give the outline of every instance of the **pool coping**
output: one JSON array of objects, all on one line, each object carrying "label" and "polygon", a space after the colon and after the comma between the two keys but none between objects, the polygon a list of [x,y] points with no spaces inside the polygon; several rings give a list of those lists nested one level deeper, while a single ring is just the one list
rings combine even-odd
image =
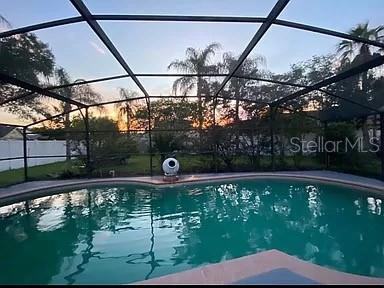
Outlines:
[{"label": "pool coping", "polygon": [[211,264],[181,272],[171,274],[147,280],[131,283],[135,285],[188,284],[231,284],[249,277],[256,277],[264,273],[273,271],[274,269],[284,268],[303,277],[308,278],[321,284],[384,284],[384,278],[380,278],[357,275],[338,271],[321,266],[302,260],[278,250],[274,249],[214,264]]},{"label": "pool coping", "polygon": [[379,195],[384,197],[384,181],[343,173],[325,170],[313,170],[311,171],[287,171],[265,172],[250,172],[228,173],[206,174],[197,174],[181,175],[178,181],[174,183],[163,182],[163,176],[114,177],[116,178],[92,178],[61,180],[35,181],[25,182],[4,188],[0,188],[0,205],[5,205],[19,201],[24,201],[30,198],[46,196],[66,192],[62,190],[88,187],[113,183],[117,185],[128,184],[133,184],[150,186],[155,187],[164,187],[186,185],[196,183],[210,183],[219,182],[224,180],[251,179],[270,178],[268,179],[285,178],[299,180],[308,180],[330,184],[341,185]]}]

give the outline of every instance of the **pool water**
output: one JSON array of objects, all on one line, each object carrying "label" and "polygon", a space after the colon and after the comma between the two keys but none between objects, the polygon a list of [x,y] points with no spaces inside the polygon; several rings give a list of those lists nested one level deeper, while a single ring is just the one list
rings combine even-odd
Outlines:
[{"label": "pool water", "polygon": [[271,249],[276,249],[310,262],[341,271],[369,276],[384,277],[384,223],[383,198],[364,192],[340,186],[321,184],[309,181],[267,180],[229,180],[219,183],[184,185],[164,188],[136,185],[101,186],[74,190],[51,196],[34,199],[6,206],[0,208],[0,284],[50,283],[71,284],[109,283],[114,284],[135,282],[185,270],[202,265],[219,262]]}]

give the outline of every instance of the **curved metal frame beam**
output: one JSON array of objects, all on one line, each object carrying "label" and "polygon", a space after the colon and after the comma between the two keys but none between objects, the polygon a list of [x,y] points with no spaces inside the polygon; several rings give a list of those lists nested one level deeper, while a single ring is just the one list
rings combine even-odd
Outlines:
[{"label": "curved metal frame beam", "polygon": [[[251,80],[254,80],[262,82],[269,82],[274,84],[278,84],[282,85],[295,87],[302,88],[311,88],[311,86],[309,85],[298,84],[289,82],[273,80],[265,79],[256,77],[246,76],[232,76],[235,78],[239,78]],[[368,109],[377,113],[383,112],[379,110],[369,106],[363,104],[353,100],[336,94],[320,88],[313,91],[319,91],[332,97],[343,100],[361,107],[364,108]]]},{"label": "curved metal frame beam", "polygon": [[[54,86],[44,87],[46,88],[42,88],[46,90],[51,90],[56,89],[75,86],[95,83],[100,82],[121,79],[126,78],[130,78],[130,75],[124,74],[119,75],[101,78],[91,79],[93,80],[78,81],[67,84]],[[193,77],[199,76],[204,77],[224,77],[229,74],[190,74],[166,73],[168,74],[160,73],[139,73],[135,76],[138,77]],[[4,105],[10,102],[15,101],[34,94],[34,92],[29,92],[23,94],[12,97],[0,102],[0,106]]]},{"label": "curved metal frame beam", "polygon": [[[160,73],[142,73],[140,74],[136,74],[137,77],[184,77],[182,76],[191,77],[201,76],[204,77],[224,77],[229,74],[194,74]],[[46,90],[51,90],[65,87],[69,87],[99,82],[112,80],[124,78],[130,78],[130,75],[122,74],[124,75],[110,76],[112,77],[99,78],[91,80],[74,82],[69,84],[47,87]],[[269,79],[258,77],[243,75],[234,75],[233,78],[252,80],[295,87],[302,88],[309,88],[309,85],[298,84],[290,82]],[[333,97],[340,99],[373,111],[377,113],[381,113],[381,111],[350,99],[346,98],[323,89],[318,89],[316,90]],[[0,103],[0,106],[8,103],[12,101],[15,101],[34,94],[36,92],[29,92],[24,94],[9,98]],[[115,101],[103,102],[90,105],[88,106],[92,107],[105,105],[117,103],[127,101],[125,100],[117,100]],[[171,99],[172,95],[168,96],[161,96],[165,98],[167,97]],[[149,95],[150,98],[156,98],[156,96]],[[146,97],[140,97],[137,99],[143,99]],[[240,99],[240,101],[247,100],[245,99]]]},{"label": "curved metal frame beam", "polygon": [[[277,19],[276,19],[281,11],[287,4],[290,0],[280,0],[271,11],[267,18],[263,17],[204,16],[164,15],[108,15],[92,14],[81,0],[71,0],[72,3],[82,16],[66,18],[23,27],[7,31],[0,33],[0,38],[8,37],[17,34],[31,32],[38,30],[82,22],[87,22],[101,40],[107,47],[116,59],[128,73],[128,75],[121,75],[85,81],[58,86],[54,86],[46,88],[37,87],[12,77],[10,77],[11,81],[4,81],[22,88],[34,91],[10,98],[0,103],[0,106],[12,101],[18,100],[34,93],[42,94],[55,99],[73,104],[84,108],[89,106],[85,104],[49,91],[53,89],[71,86],[86,84],[123,78],[127,77],[131,77],[138,86],[145,96],[144,98],[149,102],[149,98],[157,98],[149,95],[136,77],[152,77],[197,76],[197,74],[156,74],[152,73],[144,74],[137,74],[133,73],[119,52],[97,22],[97,20],[125,21],[184,22],[236,23],[263,23],[260,28],[239,59],[235,69],[228,74],[222,74],[198,75],[210,77],[221,76],[226,77],[218,94],[229,80],[231,77],[235,77],[303,88],[304,89],[269,104],[281,106],[282,100],[289,101],[289,98],[296,97],[310,92],[316,90],[320,91],[334,97],[347,101],[376,112],[382,112],[378,110],[347,98],[341,97],[320,88],[329,84],[325,84],[331,79],[326,79],[314,85],[308,86],[292,83],[252,77],[234,75],[237,69],[245,59],[270,26],[277,25],[332,36],[359,42],[378,47],[384,48],[384,43],[382,43],[323,28]],[[127,101],[126,100],[92,104],[90,107],[110,104]],[[332,83],[339,82],[338,78],[334,78]],[[2,74],[0,76],[6,78],[10,76]],[[160,96],[170,98],[176,96]],[[250,101],[245,98],[240,101]],[[324,85],[319,88],[320,83]],[[229,98],[219,97],[223,99]]]},{"label": "curved metal frame beam", "polygon": [[[55,99],[75,105],[76,105],[80,107],[84,107],[88,106],[84,104],[75,100],[68,98],[58,94],[51,91],[49,91],[38,86],[33,85],[10,76],[0,72],[0,80],[18,87],[28,90],[32,91],[39,94],[47,96],[51,98]],[[22,99],[20,98],[19,98],[15,100]],[[9,103],[9,99],[5,101],[8,101]]]},{"label": "curved metal frame beam", "polygon": [[[39,120],[24,126],[20,125],[17,125],[3,124],[6,125],[21,127],[28,127],[36,125],[46,121],[48,121],[58,117],[63,116],[66,114],[74,112],[79,111],[84,108],[91,108],[100,106],[113,104],[125,102],[129,102],[137,100],[142,100],[146,99],[145,95],[140,97],[136,97],[128,99],[120,99],[115,101],[111,101],[107,102],[88,105],[87,107],[73,109],[68,112],[58,113],[60,114],[53,115],[44,119]],[[180,99],[197,98],[197,95],[191,95],[183,96],[185,95],[179,96],[180,95],[174,96],[151,95],[150,98],[161,99],[165,99],[169,98],[174,99]],[[270,104],[266,102],[256,101],[247,99],[243,99],[239,101],[258,104],[264,105],[268,105]],[[230,98],[218,97],[220,99],[231,100],[235,100],[237,99]]]},{"label": "curved metal frame beam", "polygon": [[261,23],[265,22],[267,18],[263,17],[252,17],[230,16],[206,16],[184,15],[124,15],[98,14],[94,14],[93,17],[95,20],[108,21],[128,21],[163,22],[199,22],[222,23]]},{"label": "curved metal frame beam", "polygon": [[17,127],[24,127],[25,125],[10,124],[6,123],[0,123],[0,126],[4,126]]},{"label": "curved metal frame beam", "polygon": [[218,90],[214,93],[214,98],[218,96],[218,95],[229,81],[232,77],[237,71],[244,61],[271,26],[273,22],[283,10],[290,0],[279,0],[270,12],[266,20],[260,27],[243,52],[238,59],[237,62],[231,70],[228,75],[221,84]]},{"label": "curved metal frame beam", "polygon": [[[199,76],[204,77],[225,77],[230,74],[224,73],[209,73],[199,74],[177,73],[139,73],[134,75],[138,77],[195,77]],[[114,76],[89,80],[73,82],[68,84],[52,86],[50,86],[43,89],[47,90],[52,90],[67,87],[71,87],[75,86],[95,83],[125,78],[130,78],[130,75],[124,74]],[[292,86],[296,86],[305,87],[305,86],[288,82],[278,81],[256,77],[235,75],[236,76],[232,76],[236,78],[241,78],[250,80],[254,80],[273,83],[278,84]],[[10,102],[15,101],[34,94],[36,92],[29,92],[23,94],[12,97],[0,102],[0,106],[4,105]],[[104,102],[98,105],[104,105],[109,103]]]},{"label": "curved metal frame beam", "polygon": [[41,23],[33,25],[26,26],[10,30],[3,32],[0,33],[0,39],[2,38],[9,37],[14,35],[26,33],[35,31],[43,29],[66,25],[76,23],[82,22],[84,21],[82,17],[78,16],[79,17],[74,17],[57,20]]},{"label": "curved metal frame beam", "polygon": [[[36,125],[46,121],[48,121],[73,112],[79,111],[84,108],[79,108],[80,107],[73,109],[69,111],[64,112],[59,114],[53,115],[49,117],[47,117],[43,119],[39,120],[24,126],[25,128]],[[87,107],[83,107],[85,108]]]},{"label": "curved metal frame beam", "polygon": [[[336,75],[323,80],[313,85],[291,94],[275,101],[271,103],[272,106],[281,104],[299,97],[315,90],[319,90],[321,88],[340,81],[353,76],[369,70],[378,66],[384,64],[384,56],[378,56],[371,60],[342,72]],[[360,106],[364,105],[357,102],[355,104]],[[371,110],[374,110],[374,108],[367,108]]]},{"label": "curved metal frame beam", "polygon": [[143,86],[137,78],[133,72],[119,52],[115,46],[104,31],[94,18],[84,3],[80,0],[70,0],[73,5],[92,29],[98,37],[112,54],[136,84],[146,97],[149,97],[149,95]]},{"label": "curved metal frame beam", "polygon": [[[264,23],[267,18],[263,17],[210,16],[195,16],[173,15],[114,15],[92,14],[92,18],[95,20],[110,21],[142,21],[165,22],[198,22],[221,23]],[[363,43],[377,47],[384,48],[384,43],[350,35],[346,33],[336,31],[315,26],[308,25],[290,21],[275,19],[272,24],[276,25],[317,33]],[[2,38],[43,29],[55,27],[75,23],[84,22],[83,18],[79,16],[36,24],[14,29],[0,33],[0,38]]]},{"label": "curved metal frame beam", "polygon": [[292,28],[307,31],[336,37],[345,39],[362,43],[374,46],[381,48],[384,48],[384,43],[363,38],[355,36],[345,33],[327,29],[319,27],[303,24],[300,23],[276,19],[273,24],[277,25]]}]

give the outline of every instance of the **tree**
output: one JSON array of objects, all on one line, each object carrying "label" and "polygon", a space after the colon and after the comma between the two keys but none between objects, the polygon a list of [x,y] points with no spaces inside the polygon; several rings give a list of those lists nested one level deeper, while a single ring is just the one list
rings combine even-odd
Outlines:
[{"label": "tree", "polygon": [[[375,57],[375,52],[379,52],[381,50],[373,51],[371,46],[367,44],[351,40],[342,40],[339,44],[337,50],[341,58],[341,69],[347,68],[351,66],[358,65],[366,62]],[[359,24],[350,30],[348,34],[366,39],[383,42],[384,38],[384,26],[382,25],[373,28],[369,28],[369,22]],[[360,91],[363,93],[357,93],[367,98],[362,99],[365,103],[369,97],[370,84],[369,75],[369,71],[365,71],[359,75],[360,85]],[[370,146],[368,138],[369,138],[367,123],[367,117],[362,117],[362,126],[364,146],[368,148]]]},{"label": "tree", "polygon": [[213,144],[217,147],[217,156],[222,159],[226,166],[229,171],[234,171],[233,162],[235,158],[237,149],[235,140],[236,136],[233,130],[237,131],[237,127],[222,127],[218,126],[212,133]]},{"label": "tree", "polygon": [[260,108],[256,108],[261,112],[256,114],[250,119],[242,121],[239,124],[241,131],[241,136],[239,140],[240,144],[240,151],[247,156],[252,168],[256,169],[260,168],[262,154],[268,154],[270,151],[270,125],[269,112],[267,108],[262,109]]},{"label": "tree", "polygon": [[[197,105],[184,99],[159,99],[159,100],[151,102],[151,107],[152,129],[157,129],[157,128],[173,130],[176,129],[188,129],[192,127],[193,120],[196,114]],[[147,122],[148,118],[148,111],[146,105],[139,105],[136,110],[136,117],[140,126],[144,128],[149,128],[144,126]]]},{"label": "tree", "polygon": [[[186,60],[175,60],[169,64],[168,69],[175,69],[181,73],[198,74],[202,74],[213,73],[217,71],[217,66],[212,63],[212,58],[221,46],[217,43],[213,43],[201,50],[190,47],[186,50]],[[204,119],[203,111],[202,98],[204,95],[206,101],[208,99],[209,89],[208,81],[201,76],[183,76],[175,81],[173,85],[173,93],[176,94],[180,91],[184,95],[196,89],[197,100],[198,104],[198,116],[197,120],[199,129],[200,136],[203,125]]]},{"label": "tree", "polygon": [[[232,106],[228,104],[228,100],[224,101],[224,105],[227,104],[227,106],[225,110],[226,114],[226,120],[231,119],[235,125],[239,125],[240,115],[240,101],[242,97],[244,99],[249,97],[250,91],[250,85],[255,81],[236,77],[232,77],[229,82],[229,86],[225,94],[226,97],[233,99],[235,99],[235,106],[232,110]],[[260,67],[265,65],[265,57],[258,55],[254,57],[248,57],[238,69],[236,73],[238,75],[247,76],[260,77],[262,73]],[[238,57],[236,57],[231,53],[224,53],[222,63],[219,64],[220,68],[226,73],[232,70],[238,62]],[[239,132],[237,129],[236,136],[236,148],[239,149]]]},{"label": "tree", "polygon": [[[241,98],[247,98],[250,91],[248,85],[255,81],[247,79],[235,77],[232,77],[229,82],[227,93],[230,98],[235,99],[235,108],[233,112],[231,109],[228,110],[229,114],[233,119],[235,124],[239,122],[239,104]],[[262,76],[262,72],[260,69],[260,67],[265,65],[265,57],[258,55],[254,57],[248,57],[238,69],[236,73],[237,75],[258,77]],[[238,62],[238,57],[236,57],[231,53],[224,53],[222,63],[219,64],[224,73],[229,73],[235,66]]]},{"label": "tree", "polygon": [[161,164],[165,161],[166,157],[167,154],[175,151],[181,148],[182,147],[181,142],[182,139],[176,135],[172,133],[166,131],[156,132],[154,129],[154,134],[153,139],[154,143],[154,147],[160,154],[160,164]]},{"label": "tree", "polygon": [[[164,161],[167,153],[183,148],[190,144],[190,148],[192,149],[194,145],[188,141],[191,135],[188,133],[180,132],[180,130],[184,130],[188,131],[192,126],[193,119],[197,109],[196,103],[188,101],[184,99],[161,99],[151,102],[152,133],[153,137],[154,147],[161,155],[161,161]],[[142,105],[136,108],[136,118],[140,126],[147,129],[146,124],[148,120],[148,111],[146,105]]]},{"label": "tree", "polygon": [[[368,61],[373,57],[373,51],[371,46],[365,43],[358,42],[351,40],[342,40],[339,44],[337,50],[341,55],[342,66],[346,64],[358,65]],[[368,22],[357,25],[349,31],[350,35],[362,38],[380,42],[384,41],[384,27],[383,25],[373,28],[368,27]],[[361,85],[363,91],[367,91],[367,80],[368,70],[361,75]]]},{"label": "tree", "polygon": [[[55,73],[57,84],[64,87],[56,89],[57,93],[70,99],[76,100],[82,103],[87,104],[94,104],[98,103],[101,99],[101,95],[94,91],[89,84],[83,84],[72,86],[65,86],[73,83],[72,82],[68,73],[62,68],[56,68]],[[65,113],[64,118],[64,127],[66,131],[66,159],[70,160],[71,156],[70,143],[71,134],[68,130],[70,126],[71,122],[70,117],[70,112],[73,106],[68,102],[63,102],[62,101],[58,111]],[[74,83],[83,82],[83,79],[77,79]]]},{"label": "tree", "polygon": [[[335,123],[330,123],[327,128],[324,132],[324,137],[325,141],[330,141],[334,143],[341,142],[345,142],[347,138],[350,143],[355,143],[356,139],[356,133],[354,125],[352,123],[344,122],[339,122]],[[346,168],[352,170],[357,166],[362,164],[360,160],[358,151],[355,149],[347,149],[347,147],[341,145],[333,152],[328,154],[332,157],[330,157],[330,166],[340,166],[338,167],[344,169]],[[365,154],[364,157],[368,157]]]},{"label": "tree", "polygon": [[47,77],[52,75],[54,64],[54,57],[47,44],[39,40],[35,34],[30,33],[26,33],[0,39],[0,71],[3,73],[22,80],[34,85],[38,85],[41,84],[40,76]]},{"label": "tree", "polygon": [[275,124],[278,128],[276,132],[278,139],[277,143],[280,149],[280,153],[279,157],[281,165],[285,165],[284,161],[285,159],[285,152],[286,148],[293,153],[292,157],[296,168],[299,168],[303,156],[302,145],[298,152],[292,152],[293,145],[290,140],[296,138],[301,141],[306,140],[304,137],[312,134],[317,135],[319,132],[319,128],[316,121],[314,119],[310,118],[302,111],[298,111],[293,113],[277,113],[277,117],[275,117]]},{"label": "tree", "polygon": [[[91,116],[89,119],[89,129],[91,132],[90,143],[90,147],[91,169],[95,169],[97,167],[101,167],[107,163],[116,164],[123,164],[129,159],[131,154],[137,151],[137,148],[135,142],[129,138],[120,135],[117,122],[107,117],[97,117]],[[85,161],[85,144],[83,134],[75,133],[79,131],[85,131],[85,125],[83,119],[80,117],[76,117],[71,121],[70,130],[74,130],[73,137],[73,147],[80,156],[81,160]]]},{"label": "tree", "polygon": [[[70,116],[71,104],[67,102],[63,102],[62,105],[63,112],[66,113],[64,116],[65,117],[64,122],[64,129],[67,131],[65,132],[66,138],[66,159],[69,160],[71,159],[70,135],[70,133],[68,130],[70,126]],[[71,83],[70,77],[69,76],[67,72],[62,68],[58,68],[55,72],[57,80],[59,85],[67,85]],[[68,98],[72,99],[73,98],[72,87],[68,86],[59,89],[58,93]]]},{"label": "tree", "polygon": [[131,123],[131,119],[134,115],[134,110],[135,102],[134,98],[138,97],[138,93],[134,91],[130,91],[129,89],[121,88],[119,88],[119,92],[120,98],[123,100],[127,100],[124,102],[120,102],[115,104],[115,109],[117,109],[118,113],[118,121],[120,122],[124,116],[125,114],[126,118],[126,124],[127,136],[130,132]]},{"label": "tree", "polygon": [[[329,54],[325,55],[313,55],[310,59],[291,65],[290,69],[287,73],[275,75],[271,75],[273,80],[292,83],[309,86],[321,81],[326,78],[334,76],[337,71],[334,67],[335,58],[335,54]],[[314,105],[320,108],[323,108],[329,104],[325,95],[317,90],[292,100],[284,104],[293,107],[291,108],[296,108],[300,107],[300,109],[308,108],[309,105]],[[275,84],[271,85],[264,85],[259,89],[263,100],[267,100],[269,102],[274,101],[282,97],[295,92],[300,88],[287,85]]]},{"label": "tree", "polygon": [[[34,33],[24,33],[0,39],[0,72],[11,76],[37,86],[46,86],[44,80],[53,74],[54,66],[54,56],[46,43],[42,42]],[[16,114],[23,118],[35,120],[36,114],[41,114],[45,116],[49,116],[49,112],[40,101],[41,95],[33,94],[27,98],[9,102],[4,108],[12,113]],[[0,101],[8,99],[12,97],[27,92],[23,89],[0,81]],[[3,16],[1,22],[5,22]]]}]

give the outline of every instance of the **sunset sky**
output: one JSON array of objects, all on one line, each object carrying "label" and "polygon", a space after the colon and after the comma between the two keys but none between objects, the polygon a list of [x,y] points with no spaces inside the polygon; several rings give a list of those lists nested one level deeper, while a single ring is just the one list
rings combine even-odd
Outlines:
[{"label": "sunset sky", "polygon": [[[99,21],[102,27],[109,36],[135,73],[165,73],[170,62],[175,59],[183,59],[187,47],[204,48],[208,43],[217,42],[222,43],[222,51],[216,55],[216,60],[221,59],[223,52],[232,51],[236,56],[242,52],[259,27],[260,24],[195,23]],[[41,40],[48,43],[56,58],[56,64],[65,68],[73,79],[91,79],[122,74],[125,72],[89,27],[84,22],[70,25],[36,31]],[[84,0],[93,14],[159,14],[182,15],[213,15],[266,16],[276,1],[266,0],[132,0]],[[384,0],[355,1],[345,0],[292,0],[278,18],[346,32],[358,23],[368,21],[372,27],[383,24]],[[287,72],[291,64],[308,59],[313,55],[326,54],[334,51],[340,39],[277,26],[273,26],[267,33],[252,53],[264,55],[266,59],[266,69],[276,73]],[[8,1],[2,0],[0,4],[0,14],[9,20],[13,28],[79,15],[69,1],[35,0],[16,0]],[[102,95],[106,101],[118,98],[118,88],[123,87],[139,91],[130,78],[94,84],[93,88]],[[176,78],[139,78],[147,90],[152,95],[164,95],[170,92],[172,83]],[[5,122],[9,117],[0,112],[0,122]]]}]

